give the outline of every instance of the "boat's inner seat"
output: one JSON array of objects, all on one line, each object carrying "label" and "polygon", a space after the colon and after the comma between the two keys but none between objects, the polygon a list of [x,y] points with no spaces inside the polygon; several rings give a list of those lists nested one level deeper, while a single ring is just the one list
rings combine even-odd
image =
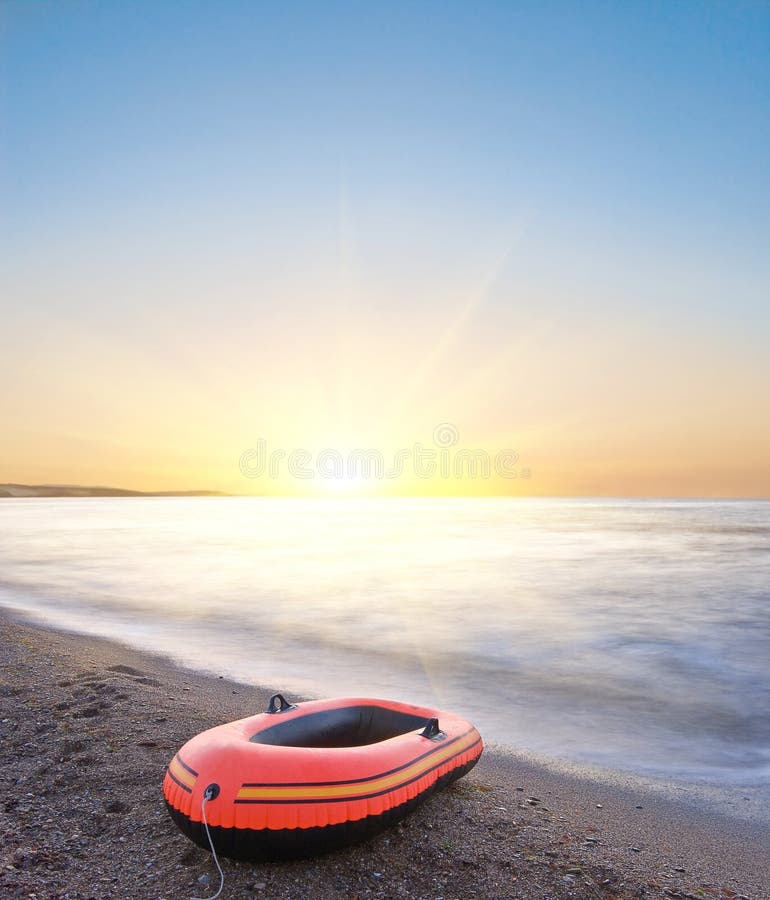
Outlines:
[{"label": "boat's inner seat", "polygon": [[426,726],[429,720],[424,717],[373,705],[358,705],[313,713],[277,723],[251,736],[249,740],[255,743],[293,747],[342,748],[368,745],[392,738]]}]

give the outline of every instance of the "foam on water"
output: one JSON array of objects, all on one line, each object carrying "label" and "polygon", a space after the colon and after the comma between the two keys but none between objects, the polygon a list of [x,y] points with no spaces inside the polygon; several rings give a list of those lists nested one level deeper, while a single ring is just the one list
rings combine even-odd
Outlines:
[{"label": "foam on water", "polygon": [[382,695],[452,708],[476,721],[488,738],[539,754],[637,772],[729,783],[767,783],[770,779],[770,509],[768,502],[523,500],[276,500],[237,498],[9,499],[0,502],[0,602],[57,626],[111,637],[243,680],[314,694]]}]

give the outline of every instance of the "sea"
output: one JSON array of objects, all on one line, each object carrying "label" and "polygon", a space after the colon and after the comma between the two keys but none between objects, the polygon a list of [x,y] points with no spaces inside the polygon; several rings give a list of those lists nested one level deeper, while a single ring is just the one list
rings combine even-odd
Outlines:
[{"label": "sea", "polygon": [[386,697],[453,710],[476,723],[486,740],[538,758],[683,782],[762,785],[770,784],[770,501],[455,498],[311,499],[169,497],[157,498],[0,499],[0,606],[57,628],[110,638],[172,658],[189,667],[275,688],[290,696]]}]

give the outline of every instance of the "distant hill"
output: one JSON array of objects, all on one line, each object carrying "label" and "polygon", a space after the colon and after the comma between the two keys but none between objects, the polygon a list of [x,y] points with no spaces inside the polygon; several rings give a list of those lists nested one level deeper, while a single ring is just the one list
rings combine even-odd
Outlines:
[{"label": "distant hill", "polygon": [[27,485],[7,483],[0,485],[0,498],[50,497],[185,497],[228,496],[222,492],[197,490],[187,491],[162,491],[144,492],[108,487],[46,484],[42,485]]}]

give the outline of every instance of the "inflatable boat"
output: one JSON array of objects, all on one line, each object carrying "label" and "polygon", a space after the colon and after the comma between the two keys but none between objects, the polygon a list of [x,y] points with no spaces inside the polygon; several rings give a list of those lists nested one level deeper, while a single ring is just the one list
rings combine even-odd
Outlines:
[{"label": "inflatable boat", "polygon": [[370,837],[408,814],[436,789],[461,777],[476,764],[484,748],[475,726],[451,713],[378,699],[347,698],[290,704],[278,693],[271,698],[267,712],[210,729],[189,740],[171,760],[162,786],[169,813],[185,835],[208,850],[207,828],[216,852],[235,859],[272,860],[314,856]]}]

